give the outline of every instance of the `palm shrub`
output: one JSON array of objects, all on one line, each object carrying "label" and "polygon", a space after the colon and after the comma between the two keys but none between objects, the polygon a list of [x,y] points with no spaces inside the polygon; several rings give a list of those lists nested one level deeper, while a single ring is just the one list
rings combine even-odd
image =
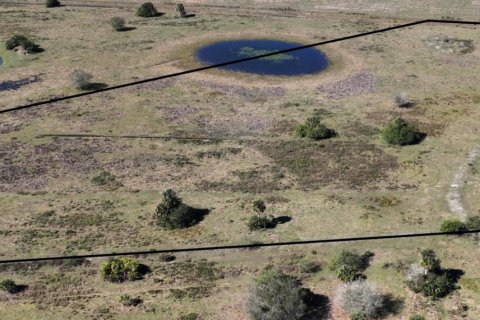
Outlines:
[{"label": "palm shrub", "polygon": [[336,132],[332,129],[327,128],[326,126],[321,123],[321,119],[320,115],[316,114],[315,115],[307,119],[305,123],[298,125],[295,129],[296,135],[300,137],[306,137],[313,140],[318,140],[331,138],[336,136]]},{"label": "palm shrub", "polygon": [[174,229],[187,228],[197,223],[198,221],[196,210],[183,203],[181,198],[178,197],[175,192],[171,189],[167,189],[162,194],[163,198],[162,202],[158,205],[155,211],[155,216],[156,224],[164,228],[169,229]]},{"label": "palm shrub", "polygon": [[5,42],[5,46],[7,50],[12,50],[16,47],[18,46],[22,46],[28,53],[34,53],[42,51],[42,50],[39,45],[36,44],[25,36],[16,34],[11,37]]},{"label": "palm shrub", "polygon": [[298,280],[290,276],[273,269],[265,269],[255,280],[255,284],[251,289],[247,298],[246,307],[246,311],[252,320],[298,320],[302,319],[309,309],[304,300],[303,288]]},{"label": "palm shrub", "polygon": [[467,230],[467,228],[466,224],[461,221],[457,219],[449,219],[444,221],[443,221],[440,227],[440,231],[443,232],[458,232]]},{"label": "palm shrub", "polygon": [[388,124],[382,129],[381,134],[383,138],[388,144],[401,146],[408,145],[416,144],[420,142],[423,138],[423,134],[418,131],[414,125],[409,123],[405,120],[401,118],[395,118],[392,122]]},{"label": "palm shrub", "polygon": [[125,21],[123,18],[119,17],[112,17],[109,22],[110,22],[110,24],[115,31],[121,31],[125,29]]},{"label": "palm shrub", "polygon": [[376,286],[366,281],[360,280],[356,280],[356,281],[343,284],[339,288],[336,294],[336,301],[350,316],[351,320],[364,320],[377,317],[385,311],[386,303],[384,295],[380,292]]},{"label": "palm shrub", "polygon": [[101,265],[101,277],[105,280],[111,282],[119,282],[139,280],[143,277],[142,271],[142,267],[136,259],[127,257],[122,257],[118,258],[113,258],[106,261]]},{"label": "palm shrub", "polygon": [[47,8],[56,7],[60,6],[62,4],[57,0],[46,0],[46,6]]},{"label": "palm shrub", "polygon": [[137,16],[144,17],[154,17],[159,15],[159,13],[151,2],[148,2],[144,3],[137,9],[136,14]]},{"label": "palm shrub", "polygon": [[339,255],[333,258],[329,265],[330,270],[335,271],[338,278],[344,282],[349,282],[353,281],[364,271],[368,268],[370,261],[374,254],[372,252],[368,251],[361,255],[351,251],[343,250]]}]

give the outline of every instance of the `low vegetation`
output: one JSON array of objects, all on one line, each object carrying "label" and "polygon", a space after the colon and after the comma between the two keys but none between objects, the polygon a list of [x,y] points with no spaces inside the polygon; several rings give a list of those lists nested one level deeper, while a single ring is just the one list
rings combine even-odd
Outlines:
[{"label": "low vegetation", "polygon": [[382,129],[381,133],[383,138],[388,144],[401,146],[417,144],[423,139],[424,135],[412,124],[401,118],[395,118],[392,122],[388,124]]},{"label": "low vegetation", "polygon": [[440,231],[443,232],[457,232],[466,231],[467,227],[465,223],[457,219],[450,219],[443,221],[440,227]]},{"label": "low vegetation", "polygon": [[126,257],[121,257],[119,258],[113,258],[106,261],[102,263],[100,271],[102,279],[106,281],[113,282],[118,282],[133,281],[142,279],[144,274],[143,270],[144,268],[137,260],[132,258]]},{"label": "low vegetation", "polygon": [[5,46],[7,50],[12,50],[19,46],[21,47],[29,53],[37,53],[42,51],[42,50],[39,45],[35,44],[34,42],[23,35],[16,34],[11,37],[5,42]]}]

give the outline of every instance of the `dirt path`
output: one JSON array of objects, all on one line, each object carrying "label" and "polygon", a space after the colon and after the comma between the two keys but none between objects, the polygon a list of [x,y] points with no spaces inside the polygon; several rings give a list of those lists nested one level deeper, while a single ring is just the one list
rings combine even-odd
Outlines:
[{"label": "dirt path", "polygon": [[465,184],[468,173],[469,166],[479,157],[480,153],[480,144],[473,149],[471,151],[463,163],[458,169],[453,178],[449,186],[448,191],[446,197],[448,204],[450,212],[451,212],[459,216],[460,219],[464,220],[467,218],[467,214],[464,202],[461,194]]}]

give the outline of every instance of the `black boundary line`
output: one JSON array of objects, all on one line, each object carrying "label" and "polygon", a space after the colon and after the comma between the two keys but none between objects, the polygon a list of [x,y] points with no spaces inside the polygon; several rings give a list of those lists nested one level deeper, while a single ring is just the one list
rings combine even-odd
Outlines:
[{"label": "black boundary line", "polygon": [[85,92],[68,96],[60,97],[16,107],[0,110],[0,114],[6,113],[42,105],[63,101],[71,99],[95,94],[150,82],[179,76],[192,73],[203,71],[220,67],[239,63],[262,58],[284,53],[300,50],[332,43],[343,41],[374,34],[386,32],[426,23],[466,24],[475,25],[480,25],[480,22],[470,21],[440,20],[430,19],[408,23],[371,31],[367,32],[343,37],[305,45],[255,56],[202,67],[187,70],[160,76],[109,87],[93,91]]},{"label": "black boundary line", "polygon": [[196,141],[200,140],[217,141],[217,142],[224,141],[249,141],[253,139],[231,138],[224,138],[202,137],[192,137],[170,136],[142,135],[119,135],[97,134],[82,134],[84,133],[76,134],[66,134],[60,133],[58,134],[40,134],[35,136],[35,138],[95,138],[128,139],[148,139],[171,140],[189,140]]},{"label": "black boundary line", "polygon": [[310,240],[270,243],[257,243],[219,246],[197,247],[162,249],[159,250],[155,249],[144,251],[139,251],[102,253],[81,255],[65,256],[56,256],[18,259],[0,260],[0,264],[22,263],[61,260],[74,259],[97,258],[120,256],[134,256],[167,253],[195,252],[202,251],[226,250],[239,249],[248,249],[266,247],[273,247],[297,245],[315,244],[328,243],[351,242],[375,240],[396,239],[401,238],[428,237],[437,236],[460,235],[467,234],[480,233],[480,229],[478,230],[473,230],[453,232],[436,232],[424,233],[402,234],[384,235],[342,238],[338,238]]}]

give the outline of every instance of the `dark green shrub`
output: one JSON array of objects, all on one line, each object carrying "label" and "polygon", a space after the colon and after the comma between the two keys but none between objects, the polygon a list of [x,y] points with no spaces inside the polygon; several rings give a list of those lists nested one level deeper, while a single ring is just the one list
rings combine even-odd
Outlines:
[{"label": "dark green shrub", "polygon": [[308,312],[308,307],[304,300],[303,290],[299,281],[292,277],[272,269],[267,269],[255,280],[255,284],[251,289],[247,299],[246,310],[251,319],[256,320],[277,320],[281,319],[296,320],[300,320]]},{"label": "dark green shrub", "polygon": [[441,270],[441,261],[436,257],[436,253],[431,249],[425,249],[420,252],[421,256],[421,260],[420,264],[426,269],[431,272],[437,272]]},{"label": "dark green shrub", "polygon": [[11,294],[14,294],[22,291],[22,286],[17,285],[12,279],[6,279],[1,281],[0,282],[0,289]]},{"label": "dark green shrub", "polygon": [[344,250],[337,256],[331,261],[329,266],[331,270],[335,272],[338,278],[344,282],[350,282],[356,279],[369,265],[369,263],[374,254],[372,252],[368,251],[361,255],[350,251]]},{"label": "dark green shrub", "polygon": [[417,144],[423,139],[424,135],[418,131],[416,127],[408,122],[401,118],[397,118],[383,128],[381,132],[383,138],[388,144],[401,146],[408,145]]},{"label": "dark green shrub", "polygon": [[57,7],[61,5],[61,3],[57,0],[46,0],[46,7],[48,8]]},{"label": "dark green shrub", "polygon": [[130,295],[126,294],[125,294],[120,297],[120,303],[121,303],[125,306],[137,306],[143,303],[143,300],[139,297],[131,297]]},{"label": "dark green shrub", "polygon": [[260,214],[264,213],[266,209],[266,206],[264,200],[260,199],[253,201],[253,207],[254,211]]},{"label": "dark green shrub", "polygon": [[159,13],[151,2],[145,2],[147,3],[143,3],[137,10],[136,15],[142,17],[154,17],[159,15]]},{"label": "dark green shrub", "polygon": [[121,31],[125,29],[125,21],[123,18],[119,17],[112,17],[110,20],[110,24],[115,31]]},{"label": "dark green shrub", "polygon": [[445,296],[453,290],[455,289],[455,286],[446,274],[428,273],[425,278],[425,282],[421,290],[422,293],[426,296],[431,297],[435,299],[441,298]]},{"label": "dark green shrub", "polygon": [[426,320],[424,316],[420,315],[414,315],[410,316],[409,320]]},{"label": "dark green shrub", "polygon": [[106,261],[101,265],[101,275],[104,280],[111,282],[117,282],[132,281],[142,279],[143,275],[142,270],[142,265],[135,259],[127,257],[121,257],[119,258],[113,258]]},{"label": "dark green shrub", "polygon": [[163,201],[156,207],[155,216],[156,224],[167,229],[174,229],[187,228],[199,222],[200,218],[198,210],[185,205],[172,189],[168,189],[163,192]]},{"label": "dark green shrub", "polygon": [[332,129],[327,128],[326,126],[321,123],[321,119],[320,115],[314,115],[306,120],[305,124],[298,125],[295,129],[296,135],[300,137],[306,137],[310,139],[316,140],[327,139],[336,136],[336,132]]},{"label": "dark green shrub", "polygon": [[480,216],[471,216],[469,217],[468,217],[465,224],[467,229],[470,230],[480,230]]},{"label": "dark green shrub", "polygon": [[16,47],[18,46],[22,46],[28,53],[34,53],[41,52],[42,50],[39,46],[32,41],[30,40],[26,37],[22,35],[14,35],[5,42],[5,46],[7,50],[12,50]]},{"label": "dark green shrub", "polygon": [[440,229],[441,232],[456,232],[465,231],[467,228],[465,224],[461,221],[457,219],[450,219],[442,222]]},{"label": "dark green shrub", "polygon": [[271,228],[275,226],[273,222],[271,217],[262,215],[255,215],[251,216],[247,224],[248,228],[252,231],[254,230],[265,229]]}]

